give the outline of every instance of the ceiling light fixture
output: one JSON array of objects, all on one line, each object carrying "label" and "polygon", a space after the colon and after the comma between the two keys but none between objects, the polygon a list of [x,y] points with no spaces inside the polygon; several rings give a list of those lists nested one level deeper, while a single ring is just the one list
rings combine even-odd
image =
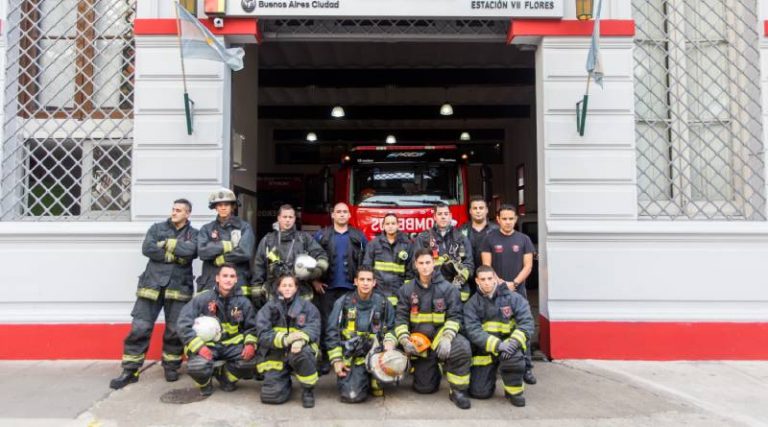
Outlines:
[{"label": "ceiling light fixture", "polygon": [[471,139],[470,133],[465,131],[460,134],[460,140],[463,141],[470,141]]},{"label": "ceiling light fixture", "polygon": [[391,134],[387,136],[385,142],[388,144],[395,144],[397,141],[395,136]]},{"label": "ceiling light fixture", "polygon": [[311,142],[316,142],[318,138],[315,132],[308,132],[306,136],[306,141]]},{"label": "ceiling light fixture", "polygon": [[345,112],[342,106],[334,106],[331,112],[331,116],[335,118],[341,118],[345,117]]},{"label": "ceiling light fixture", "polygon": [[451,104],[449,103],[444,103],[440,108],[440,114],[443,116],[450,116],[454,114],[453,109]]}]

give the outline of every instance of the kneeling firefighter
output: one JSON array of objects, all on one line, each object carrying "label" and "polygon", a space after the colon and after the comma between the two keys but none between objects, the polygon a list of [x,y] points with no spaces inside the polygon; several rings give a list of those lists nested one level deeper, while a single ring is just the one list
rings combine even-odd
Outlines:
[{"label": "kneeling firefighter", "polygon": [[318,380],[317,365],[318,347],[321,325],[319,310],[310,302],[298,296],[298,281],[293,275],[282,275],[276,281],[276,297],[271,299],[259,310],[256,320],[260,345],[259,362],[256,367],[259,373],[265,375],[261,391],[261,402],[272,404],[281,404],[289,399],[291,391],[291,373],[295,375],[303,390],[302,397],[302,405],[306,408],[314,407],[315,402],[313,389]]},{"label": "kneeling firefighter", "polygon": [[[470,345],[466,338],[458,334],[462,319],[459,291],[434,271],[435,266],[431,250],[423,248],[415,251],[413,258],[418,277],[405,283],[398,292],[398,302],[396,310],[395,333],[406,354],[410,355],[414,370],[413,389],[419,393],[433,393],[438,390],[443,371],[450,386],[449,393],[450,398],[460,409],[468,409],[472,405],[465,393],[469,386],[471,358]],[[412,339],[423,334],[432,344],[425,349],[419,348]]]},{"label": "kneeling firefighter", "polygon": [[[202,394],[206,396],[213,393],[211,378],[215,375],[222,389],[229,392],[235,390],[238,379],[248,379],[252,377],[254,368],[257,343],[255,314],[249,299],[242,294],[242,289],[237,286],[237,273],[235,264],[226,263],[221,266],[215,278],[216,284],[214,288],[199,293],[182,309],[178,322],[178,332],[185,345],[188,361],[188,372],[199,388]],[[217,319],[221,326],[221,337],[212,338],[196,331],[195,320],[202,315]],[[223,365],[215,368],[214,363],[218,361],[225,361]]]},{"label": "kneeling firefighter", "polygon": [[528,302],[518,293],[510,290],[505,286],[499,286],[496,280],[494,270],[489,266],[480,266],[476,272],[477,293],[464,305],[464,325],[466,333],[472,343],[474,356],[472,360],[470,394],[474,398],[487,399],[494,394],[496,383],[496,371],[500,370],[506,398],[516,407],[525,407],[523,376],[525,371],[525,352],[534,330],[534,323]]},{"label": "kneeling firefighter", "polygon": [[366,367],[366,357],[370,353],[381,352],[380,341],[385,351],[393,351],[397,344],[395,336],[391,332],[394,327],[394,309],[385,297],[374,292],[375,282],[373,271],[367,267],[361,267],[357,271],[353,280],[356,290],[348,293],[337,299],[330,314],[326,331],[326,347],[328,351],[328,358],[338,378],[337,384],[341,401],[349,403],[357,403],[366,400],[369,395],[379,396],[383,395],[381,385],[377,379],[371,377]]}]

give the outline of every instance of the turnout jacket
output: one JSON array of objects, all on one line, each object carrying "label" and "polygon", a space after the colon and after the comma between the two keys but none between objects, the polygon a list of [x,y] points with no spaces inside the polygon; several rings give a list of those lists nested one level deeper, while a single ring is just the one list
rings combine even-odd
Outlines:
[{"label": "turnout jacket", "polygon": [[[198,230],[192,227],[189,221],[181,228],[177,230],[170,218],[165,221],[153,224],[147,232],[142,245],[142,253],[149,259],[144,271],[139,277],[137,296],[155,301],[159,298],[161,290],[165,289],[165,298],[185,302],[191,300],[193,293],[193,275],[191,262],[195,259],[197,252],[197,239]],[[166,241],[164,247],[158,247],[158,242]]]},{"label": "turnout jacket", "polygon": [[428,288],[424,288],[416,278],[406,281],[398,292],[398,301],[396,310],[395,331],[398,340],[405,335],[416,332],[424,333],[432,342],[432,349],[436,349],[444,330],[452,330],[458,334],[461,327],[462,317],[462,306],[457,289],[438,274],[433,274]]},{"label": "turnout jacket", "polygon": [[267,285],[269,294],[275,295],[274,282],[281,273],[294,274],[294,263],[297,256],[303,254],[307,254],[318,260],[319,266],[324,263],[328,265],[328,258],[324,249],[308,233],[296,230],[294,226],[289,230],[282,232],[275,230],[264,236],[257,247],[253,263],[253,276],[252,283],[253,287]]},{"label": "turnout jacket", "polygon": [[[337,299],[329,316],[326,331],[326,339],[325,343],[328,350],[328,360],[333,362],[344,358],[343,344],[358,335],[369,343],[375,336],[381,344],[385,338],[392,341],[396,340],[393,331],[395,320],[395,309],[385,297],[374,292],[368,300],[361,300],[356,289]],[[351,355],[358,358],[366,355],[364,353]]]},{"label": "turnout jacket", "polygon": [[281,297],[271,298],[259,311],[256,318],[257,330],[261,349],[266,351],[279,350],[280,360],[282,360],[283,350],[289,350],[283,346],[283,339],[291,332],[301,332],[307,345],[317,344],[320,337],[321,327],[321,320],[319,311],[312,303],[302,298],[298,293],[288,302]]},{"label": "turnout jacket", "polygon": [[[256,331],[256,315],[249,299],[242,294],[242,290],[238,286],[233,287],[229,296],[224,297],[219,294],[218,286],[216,284],[213,289],[206,290],[199,293],[188,303],[184,306],[180,314],[177,325],[178,333],[188,353],[196,353],[203,345],[214,346],[228,346],[242,344],[254,344],[258,343]],[[194,321],[198,316],[211,316],[217,318],[221,324],[222,332],[221,340],[217,342],[205,342],[197,336],[193,329]]]},{"label": "turnout jacket", "polygon": [[372,269],[377,283],[374,291],[387,297],[393,305],[397,305],[397,291],[411,275],[410,267],[412,255],[411,250],[411,240],[405,233],[397,232],[394,243],[390,244],[384,232],[378,235],[367,245],[364,258],[363,265]]},{"label": "turnout jacket", "polygon": [[431,229],[423,231],[415,238],[413,246],[413,252],[420,248],[426,248],[432,251],[436,267],[448,282],[453,282],[457,275],[456,270],[450,266],[449,261],[456,261],[460,263],[464,270],[460,273],[463,280],[463,284],[460,296],[462,301],[466,301],[470,295],[469,287],[467,281],[474,271],[473,251],[469,239],[455,227],[450,227],[444,236],[441,236],[437,226],[433,226]]},{"label": "turnout jacket", "polygon": [[527,348],[528,343],[534,332],[534,323],[528,302],[518,293],[510,290],[503,284],[498,286],[490,297],[484,295],[478,290],[465,305],[463,310],[465,334],[476,349],[485,354],[498,355],[498,346],[504,340],[512,338],[519,341],[523,350]]},{"label": "turnout jacket", "polygon": [[198,242],[198,256],[203,261],[202,272],[197,282],[199,291],[213,288],[215,284],[215,277],[220,266],[226,262],[235,264],[237,274],[237,285],[243,287],[244,295],[249,295],[250,291],[247,287],[251,277],[250,270],[250,264],[255,244],[255,238],[252,228],[246,221],[232,215],[223,224],[218,218],[202,227],[199,233]]}]

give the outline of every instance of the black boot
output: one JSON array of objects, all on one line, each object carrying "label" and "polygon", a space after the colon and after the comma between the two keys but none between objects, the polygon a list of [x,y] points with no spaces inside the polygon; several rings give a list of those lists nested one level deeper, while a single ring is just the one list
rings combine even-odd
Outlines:
[{"label": "black boot", "polygon": [[533,370],[529,368],[528,370],[527,368],[524,374],[523,379],[526,384],[528,384],[532,385],[537,383],[537,380],[532,371]]},{"label": "black boot", "polygon": [[525,397],[524,397],[522,393],[516,394],[517,395],[512,395],[505,393],[505,397],[509,400],[512,405],[516,407],[525,407],[526,403]]},{"label": "black boot", "polygon": [[469,409],[471,406],[471,402],[465,393],[462,391],[450,389],[449,394],[450,399],[458,408],[463,409]]},{"label": "black boot", "polygon": [[235,391],[237,387],[235,382],[232,381],[228,378],[226,373],[223,368],[218,368],[215,375],[217,380],[219,383],[221,389],[226,392],[231,392]]},{"label": "black boot", "polygon": [[129,384],[134,383],[138,381],[139,374],[137,369],[124,369],[119,377],[113,378],[110,382],[110,388],[117,390],[122,388]]},{"label": "black boot", "polygon": [[169,382],[174,382],[178,380],[179,378],[178,370],[175,368],[167,366],[165,366],[164,369],[164,376],[166,381]]},{"label": "black boot", "polygon": [[205,386],[201,387],[200,388],[200,392],[202,396],[211,396],[213,393],[213,385],[211,380],[209,380],[209,381]]},{"label": "black boot", "polygon": [[313,408],[315,405],[315,400],[313,392],[313,390],[309,388],[304,388],[302,392],[302,406],[305,408]]}]

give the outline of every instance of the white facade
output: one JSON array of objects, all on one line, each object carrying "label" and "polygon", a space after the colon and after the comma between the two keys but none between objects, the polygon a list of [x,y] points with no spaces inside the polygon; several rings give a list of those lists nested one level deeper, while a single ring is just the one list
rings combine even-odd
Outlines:
[{"label": "white facade", "polygon": [[[539,39],[536,55],[536,97],[540,274],[540,310],[550,324],[575,322],[768,323],[768,223],[764,221],[653,221],[640,218],[638,211],[632,37],[606,37],[601,41],[606,79],[604,90],[592,85],[587,133],[581,138],[575,131],[574,103],[584,92],[584,65],[590,38],[544,36]],[[129,323],[137,278],[146,260],[140,255],[140,244],[148,225],[167,216],[173,198],[188,197],[194,205],[192,221],[197,228],[212,218],[206,202],[208,192],[237,179],[230,170],[230,124],[237,119],[231,117],[231,72],[221,63],[187,59],[187,83],[195,104],[195,133],[189,137],[185,131],[178,43],[174,35],[137,35],[132,176],[131,222],[0,222],[0,258],[5,268],[0,270],[0,324]],[[173,17],[168,3],[140,1],[137,18],[156,19]],[[608,0],[603,20],[632,20],[630,1]],[[763,106],[768,105],[768,44],[760,21],[760,40]],[[760,0],[762,21],[768,19],[768,0]],[[572,2],[565,2],[565,19],[575,18]],[[767,116],[763,107],[763,131],[768,142]]]}]

